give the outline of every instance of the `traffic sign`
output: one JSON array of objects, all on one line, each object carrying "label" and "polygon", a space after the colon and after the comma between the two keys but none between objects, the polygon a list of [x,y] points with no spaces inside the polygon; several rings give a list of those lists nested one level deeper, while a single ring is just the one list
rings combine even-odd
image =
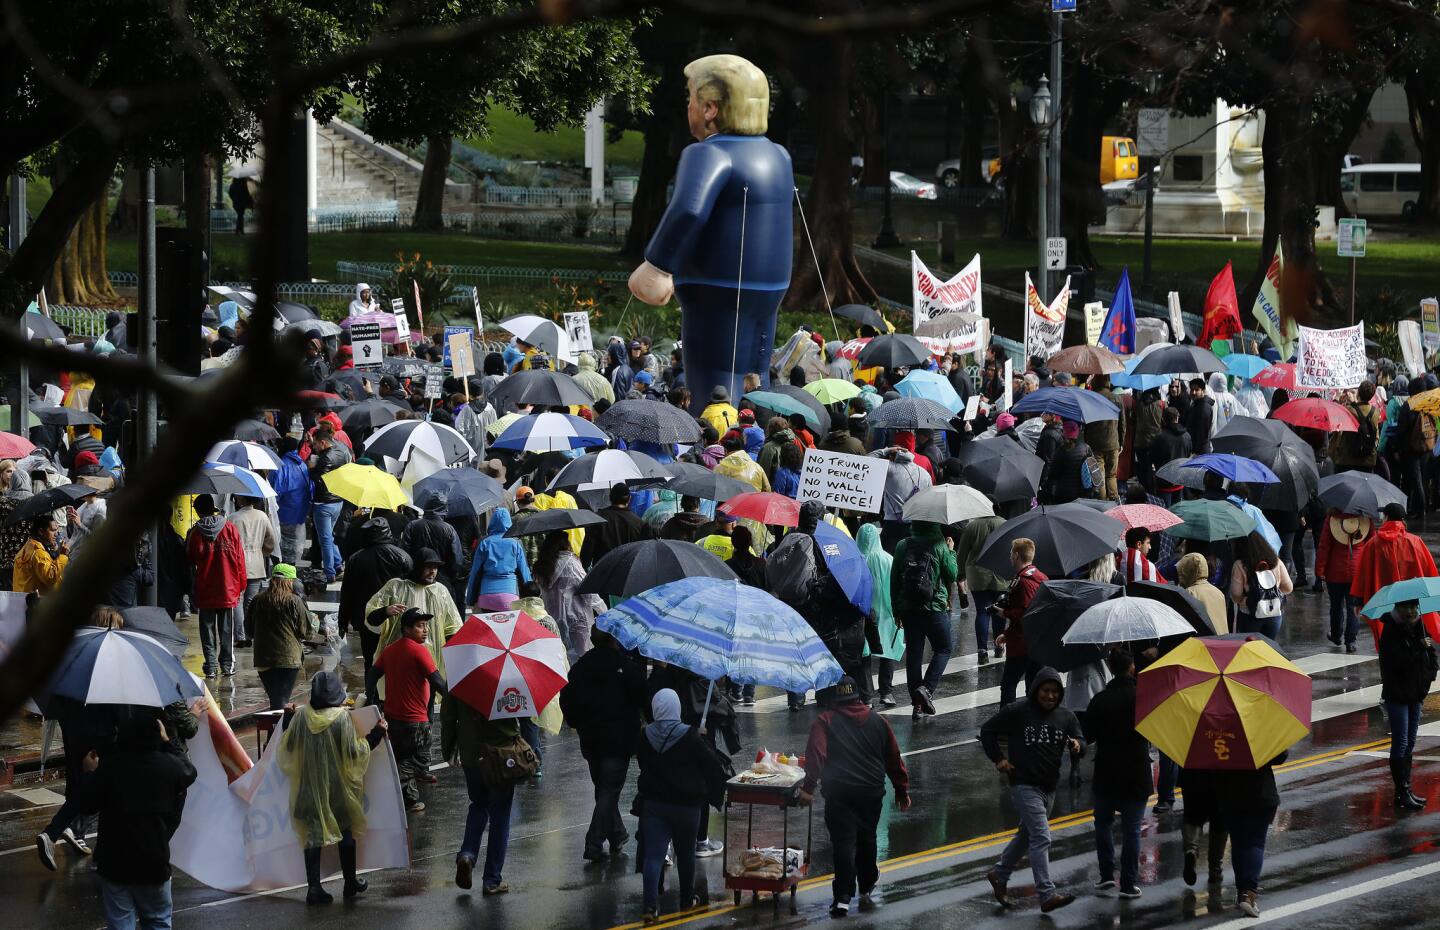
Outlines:
[{"label": "traffic sign", "polygon": [[1046,271],[1059,271],[1064,270],[1067,264],[1067,240],[1063,237],[1048,237],[1046,241]]},{"label": "traffic sign", "polygon": [[376,323],[356,323],[351,326],[351,338],[354,366],[358,369],[379,368],[383,361],[383,347],[380,324]]},{"label": "traffic sign", "polygon": [[1169,150],[1169,112],[1162,108],[1143,108],[1138,111],[1137,124],[1137,139],[1138,155],[1156,158],[1165,155]]},{"label": "traffic sign", "polygon": [[1367,220],[1360,218],[1343,218],[1338,220],[1337,241],[1337,255],[1341,257],[1360,258],[1366,256]]}]

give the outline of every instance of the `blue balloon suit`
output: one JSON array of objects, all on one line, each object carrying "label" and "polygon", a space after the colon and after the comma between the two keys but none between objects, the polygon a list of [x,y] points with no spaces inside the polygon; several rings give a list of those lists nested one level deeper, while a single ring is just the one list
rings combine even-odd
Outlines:
[{"label": "blue balloon suit", "polygon": [[745,373],[758,372],[763,386],[768,386],[778,307],[790,283],[792,260],[793,171],[788,151],[764,136],[719,134],[685,147],[679,161],[672,198],[646,250],[645,260],[673,277],[675,294],[682,309],[683,360],[696,412],[707,405],[712,387],[723,384],[737,400]]}]

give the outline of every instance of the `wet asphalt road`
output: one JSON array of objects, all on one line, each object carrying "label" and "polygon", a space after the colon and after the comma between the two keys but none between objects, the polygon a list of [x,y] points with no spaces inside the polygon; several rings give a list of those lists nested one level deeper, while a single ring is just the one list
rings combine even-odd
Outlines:
[{"label": "wet asphalt road", "polygon": [[[969,614],[956,616],[957,649],[938,699],[941,714],[921,725],[912,724],[906,707],[889,716],[909,768],[915,806],[904,815],[887,806],[880,831],[881,884],[875,913],[852,912],[842,925],[933,929],[1051,922],[1058,927],[1281,926],[1285,927],[1440,926],[1431,890],[1440,865],[1434,842],[1440,815],[1440,722],[1421,728],[1414,788],[1432,799],[1424,812],[1399,817],[1391,806],[1385,724],[1378,703],[1378,670],[1369,636],[1362,630],[1360,654],[1349,657],[1325,642],[1325,597],[1307,591],[1289,599],[1281,642],[1289,656],[1314,676],[1315,726],[1279,772],[1282,805],[1267,848],[1259,922],[1239,915],[1228,867],[1225,887],[1186,889],[1181,880],[1180,814],[1147,815],[1142,838],[1142,899],[1127,902],[1089,889],[1096,876],[1087,784],[1059,790],[1053,816],[1052,877],[1079,899],[1066,909],[1041,917],[1024,865],[1011,880],[1017,909],[999,912],[983,877],[1014,826],[1000,781],[974,741],[980,722],[996,709],[999,663],[977,664]],[[590,784],[573,733],[547,739],[543,781],[519,790],[505,874],[511,893],[488,899],[453,885],[453,858],[461,836],[466,802],[462,780],[454,770],[438,770],[439,784],[423,789],[428,810],[411,816],[413,869],[371,873],[371,890],[356,903],[306,908],[303,887],[244,897],[223,894],[177,874],[174,885],[175,927],[217,930],[234,927],[437,928],[475,924],[496,928],[604,928],[638,926],[641,884],[630,856],[592,866],[580,860],[581,841],[590,813]],[[89,863],[62,850],[57,874],[43,870],[33,851],[33,838],[53,811],[64,782],[0,792],[0,885],[6,926],[66,929],[102,927],[98,879]],[[659,926],[769,928],[828,923],[830,854],[819,810],[815,813],[811,878],[802,884],[795,917],[766,901],[737,908],[723,886],[720,858],[701,860],[710,906],[696,913],[667,916]],[[761,747],[800,752],[813,712],[787,713],[782,695],[741,716],[743,759]],[[244,704],[255,689],[243,670],[224,703]],[[1440,696],[1426,704],[1426,721],[1440,721]],[[634,787],[634,766],[621,811],[628,811]],[[804,813],[792,814],[792,829],[804,830]],[[720,836],[723,817],[715,812],[711,836]],[[661,909],[674,909],[673,890]]]}]

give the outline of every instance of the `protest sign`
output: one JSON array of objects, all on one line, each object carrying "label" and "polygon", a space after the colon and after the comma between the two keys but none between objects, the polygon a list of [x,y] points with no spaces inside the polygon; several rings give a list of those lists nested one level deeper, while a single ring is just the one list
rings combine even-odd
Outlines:
[{"label": "protest sign", "polygon": [[967,400],[963,414],[963,418],[966,422],[973,421],[978,414],[980,403],[980,394],[972,394]]},{"label": "protest sign", "polygon": [[1008,411],[1013,404],[1014,379],[1013,360],[1007,357],[1003,368],[1003,394],[1001,400],[1001,411]]},{"label": "protest sign", "polygon": [[1425,371],[1423,344],[1420,323],[1413,320],[1403,320],[1398,322],[1397,332],[1404,362],[1409,372],[1410,377],[1419,377]]},{"label": "protest sign", "polygon": [[[278,729],[259,762],[232,782],[211,727],[202,726],[186,746],[198,778],[188,790],[180,825],[170,842],[172,864],[205,885],[232,893],[256,892],[294,886],[305,873],[301,845],[292,824],[290,778],[281,770],[277,757],[284,733]],[[371,751],[364,782],[366,830],[356,836],[358,869],[409,868],[408,830],[397,770],[388,739]],[[366,707],[349,711],[357,734],[368,733],[378,719],[378,708]],[[335,847],[328,847],[322,860],[323,874],[335,872],[339,862]]]},{"label": "protest sign", "polygon": [[1252,315],[1278,351],[1282,359],[1290,357],[1294,353],[1296,337],[1296,323],[1291,319],[1281,326],[1279,290],[1283,269],[1282,251],[1279,242],[1252,309]]},{"label": "protest sign", "polygon": [[1301,388],[1345,389],[1357,387],[1366,377],[1366,360],[1364,340],[1364,322],[1351,327],[1329,330],[1299,326],[1297,382]]},{"label": "protest sign", "polygon": [[813,448],[806,450],[798,495],[799,501],[818,500],[826,506],[849,510],[876,513],[880,512],[888,465],[887,460],[879,457],[824,451]]},{"label": "protest sign", "polygon": [[1047,359],[1061,350],[1070,293],[1070,281],[1068,277],[1050,305],[1046,306],[1026,271],[1025,278],[1026,310],[1025,315],[1025,347],[1026,359],[1037,357]]},{"label": "protest sign", "polygon": [[473,341],[469,330],[447,335],[451,370],[453,375],[463,378],[475,374],[475,368],[473,354]]},{"label": "protest sign", "polygon": [[451,325],[446,325],[443,331],[442,354],[442,367],[447,370],[452,369],[451,346],[451,337],[457,334],[471,335],[472,331],[468,327]]},{"label": "protest sign", "polygon": [[568,351],[569,361],[576,362],[581,352],[594,352],[592,331],[590,326],[589,313],[585,311],[564,313],[564,328],[568,341]]},{"label": "protest sign", "polygon": [[1098,346],[1104,320],[1108,312],[1102,301],[1084,303],[1083,308],[1085,317],[1086,335],[1086,341],[1089,346]]},{"label": "protest sign", "polygon": [[424,383],[424,395],[426,399],[438,399],[442,397],[443,376],[439,374],[431,374],[426,376]]},{"label": "protest sign", "polygon": [[410,340],[411,329],[403,298],[393,298],[391,302],[391,311],[394,319],[397,341],[406,342]]},{"label": "protest sign", "polygon": [[[912,250],[912,299],[914,327],[950,312],[964,312],[983,318],[983,299],[980,257],[978,252],[965,268],[948,280],[941,282]],[[987,325],[981,318],[975,323],[959,325],[953,332],[937,337],[916,337],[935,354],[949,352],[980,355],[986,347]]]},{"label": "protest sign", "polygon": [[1420,306],[1422,337],[1425,355],[1428,356],[1440,351],[1440,302],[1435,298],[1426,298],[1421,301]]},{"label": "protest sign", "polygon": [[351,326],[351,339],[354,367],[358,369],[368,369],[379,368],[383,361],[383,346],[380,323],[356,323]]}]

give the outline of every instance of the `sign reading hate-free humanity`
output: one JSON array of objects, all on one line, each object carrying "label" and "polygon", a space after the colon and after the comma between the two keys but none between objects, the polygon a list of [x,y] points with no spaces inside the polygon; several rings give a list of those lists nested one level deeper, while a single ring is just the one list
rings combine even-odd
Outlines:
[{"label": "sign reading hate-free humanity", "polygon": [[887,460],[877,457],[822,451],[814,448],[806,450],[798,495],[799,501],[818,500],[826,506],[855,511],[875,513],[880,512],[888,465]]}]

